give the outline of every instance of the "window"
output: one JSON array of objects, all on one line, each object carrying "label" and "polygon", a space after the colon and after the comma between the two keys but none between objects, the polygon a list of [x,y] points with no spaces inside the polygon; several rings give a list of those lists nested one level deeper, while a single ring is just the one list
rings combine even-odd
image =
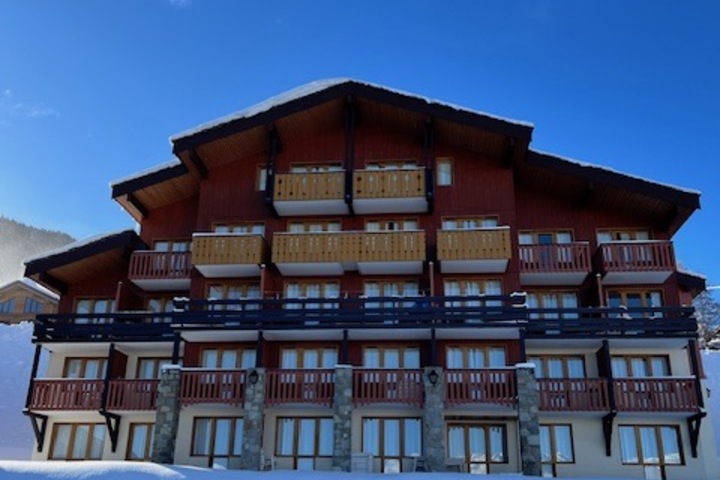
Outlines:
[{"label": "window", "polygon": [[277,457],[291,457],[293,464],[293,469],[300,470],[314,470],[316,466],[315,461],[321,457],[331,458],[333,454],[333,419],[329,417],[314,418],[310,417],[278,417],[277,422],[277,432],[275,453]]},{"label": "window", "polygon": [[404,170],[415,169],[419,168],[417,164],[414,160],[400,161],[402,160],[396,160],[392,161],[382,161],[366,162],[366,170]]},{"label": "window", "polygon": [[105,424],[85,424],[77,423],[75,424],[55,424],[53,429],[52,442],[49,458],[53,460],[101,460],[103,451],[105,434]]},{"label": "window", "polygon": [[448,346],[446,353],[446,369],[474,369],[506,367],[506,355],[505,348],[500,346]]},{"label": "window", "polygon": [[43,306],[41,302],[35,299],[30,297],[26,297],[25,299],[23,311],[25,313],[38,313],[42,311]]},{"label": "window", "polygon": [[157,379],[160,377],[160,373],[163,367],[168,365],[172,365],[172,359],[168,358],[139,358],[138,360],[136,376],[137,379]]},{"label": "window", "polygon": [[[290,282],[285,284],[285,298],[290,299],[337,299],[340,295],[340,287],[339,283],[334,281],[328,282]],[[303,303],[287,303],[284,308],[293,309],[303,309],[310,310],[339,308],[337,303],[327,302],[318,303],[314,302],[305,302]],[[317,320],[306,320],[306,324],[317,324]]]},{"label": "window", "polygon": [[676,426],[652,425],[619,425],[619,432],[622,464],[641,465],[644,471],[644,479],[666,479],[666,466],[684,465],[684,458],[681,446],[680,429]]},{"label": "window", "polygon": [[537,292],[527,292],[526,302],[529,309],[548,309],[548,312],[530,312],[530,318],[533,319],[579,318],[578,312],[563,312],[551,311],[557,309],[578,309],[577,293],[570,291],[539,291]]},{"label": "window", "polygon": [[291,173],[314,173],[337,172],[342,172],[343,170],[342,164],[338,162],[331,163],[319,163],[297,164],[292,164],[290,169]]},{"label": "window", "polygon": [[341,231],[341,222],[338,220],[319,220],[315,221],[297,221],[289,222],[288,227],[288,233],[308,233],[331,232],[337,232]]},{"label": "window", "polygon": [[[380,297],[390,298],[419,297],[420,295],[418,282],[413,280],[397,280],[395,281],[366,281],[364,284],[363,296],[369,300]],[[382,302],[374,301],[365,301],[364,308],[369,310],[380,309],[409,308],[415,306],[416,302],[412,301],[387,300]],[[384,321],[386,323],[393,323],[397,321],[391,318]],[[379,313],[390,314],[392,313],[376,312]]]},{"label": "window", "polygon": [[201,365],[203,368],[220,369],[250,369],[256,367],[256,353],[255,349],[249,348],[205,348],[201,350]]},{"label": "window", "polygon": [[437,169],[437,175],[436,182],[437,186],[448,186],[453,184],[453,163],[452,159],[448,159],[437,159],[436,165]]},{"label": "window", "polygon": [[461,297],[477,297],[471,300],[457,300],[446,302],[446,306],[457,307],[462,307],[501,306],[501,300],[484,300],[479,297],[486,295],[502,295],[501,283],[499,279],[458,280],[451,279],[444,282],[444,292],[445,296]]},{"label": "window", "polygon": [[367,368],[382,368],[405,369],[416,369],[420,368],[420,351],[418,347],[414,346],[368,346],[363,349],[363,366]]},{"label": "window", "polygon": [[264,223],[258,222],[242,222],[238,223],[215,223],[212,230],[216,233],[234,233],[255,234],[264,235],[265,231],[265,227]]},{"label": "window", "polygon": [[[172,297],[153,297],[146,300],[146,309],[154,313],[161,314],[170,313],[174,311],[174,302]],[[165,315],[159,315],[152,318],[153,323],[165,323],[170,321],[170,317]]]},{"label": "window", "polygon": [[333,347],[328,347],[324,348],[282,348],[280,362],[282,369],[299,369],[322,368],[327,369],[334,368],[337,363],[337,349]]},{"label": "window", "polygon": [[650,356],[633,355],[631,356],[613,356],[611,359],[612,373],[614,378],[634,378],[663,377],[671,375],[669,357],[664,355]]},{"label": "window", "polygon": [[520,245],[540,245],[563,244],[571,243],[573,240],[572,232],[567,230],[560,231],[520,231],[518,239]]},{"label": "window", "polygon": [[462,459],[467,466],[470,473],[479,474],[487,474],[491,472],[491,464],[507,463],[506,434],[505,425],[455,424],[450,423],[447,430],[448,438],[448,458],[453,459]]},{"label": "window", "polygon": [[207,457],[207,466],[211,468],[225,469],[230,468],[239,468],[239,458],[242,452],[243,426],[243,419],[232,417],[214,417],[210,418],[194,418],[191,456]]},{"label": "window", "polygon": [[572,429],[570,425],[550,424],[552,425],[540,425],[541,458],[542,464],[542,477],[557,477],[557,464],[565,464],[574,463],[574,453],[572,437]]},{"label": "window", "polygon": [[[80,316],[76,319],[76,323],[81,324],[88,324],[86,323],[98,324],[107,323],[110,319],[106,314],[110,313],[115,311],[115,300],[111,298],[87,298],[83,299],[77,299],[75,307],[75,312]],[[101,316],[92,316],[89,314],[98,314]]]},{"label": "window", "polygon": [[129,429],[128,444],[126,456],[126,460],[141,461],[150,461],[152,444],[154,435],[154,423],[131,423]]},{"label": "window", "polygon": [[652,238],[650,230],[645,229],[609,229],[605,230],[597,230],[597,239],[598,243],[606,243],[616,241],[644,241],[649,240]]},{"label": "window", "polygon": [[76,358],[70,357],[65,359],[64,373],[63,378],[74,379],[104,379],[106,367],[106,358]]},{"label": "window", "polygon": [[541,356],[529,356],[527,360],[535,365],[535,374],[536,378],[552,378],[556,379],[565,378],[585,378],[585,374],[584,357],[580,356],[556,355],[545,355]]},{"label": "window", "polygon": [[[227,283],[222,284],[210,284],[207,288],[208,292],[207,297],[209,301],[216,300],[224,301],[241,300],[261,300],[260,283],[243,283],[239,284]],[[255,302],[237,303],[220,303],[209,306],[214,310],[256,310],[260,308],[260,304]]]},{"label": "window", "polygon": [[417,218],[397,218],[393,219],[371,220],[366,221],[365,226],[365,231],[387,231],[410,230],[418,230],[418,222]]},{"label": "window", "polygon": [[267,187],[268,172],[266,167],[258,165],[256,172],[256,178],[255,187],[256,191],[266,191]]},{"label": "window", "polygon": [[382,473],[398,473],[402,471],[402,461],[417,456],[422,456],[423,452],[422,445],[422,423],[420,418],[364,417],[362,421],[362,448],[364,453],[369,453],[379,459]]},{"label": "window", "polygon": [[154,242],[154,251],[165,252],[187,252],[191,250],[191,240],[159,240]]},{"label": "window", "polygon": [[442,219],[442,230],[465,230],[498,227],[498,218],[495,216],[485,216],[483,217],[450,217]]},{"label": "window", "polygon": [[14,313],[15,307],[15,300],[16,299],[12,298],[10,299],[0,303],[0,313],[8,314],[10,313]]},{"label": "window", "polygon": [[[662,290],[607,290],[607,306],[615,308],[622,307],[622,306],[633,309],[636,308],[656,308],[663,306]],[[647,311],[649,312],[635,313],[634,316],[645,316],[647,317],[660,316],[661,312],[657,312]]]}]

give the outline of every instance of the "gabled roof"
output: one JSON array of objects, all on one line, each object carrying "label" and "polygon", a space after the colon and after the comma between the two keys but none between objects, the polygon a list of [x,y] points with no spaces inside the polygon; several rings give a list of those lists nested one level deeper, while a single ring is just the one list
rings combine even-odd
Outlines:
[{"label": "gabled roof", "polygon": [[59,299],[59,295],[36,282],[27,278],[23,278],[18,280],[12,281],[0,287],[0,297],[5,292],[15,289],[21,289],[35,293],[44,297],[53,302],[57,302]]}]

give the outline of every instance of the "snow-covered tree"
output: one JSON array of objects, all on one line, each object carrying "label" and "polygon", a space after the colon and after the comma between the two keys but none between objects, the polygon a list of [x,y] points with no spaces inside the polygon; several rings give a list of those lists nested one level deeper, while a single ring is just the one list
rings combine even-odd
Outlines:
[{"label": "snow-covered tree", "polygon": [[700,294],[694,299],[693,304],[696,310],[696,317],[698,324],[702,343],[704,344],[717,337],[720,332],[720,301],[714,299],[710,293],[706,290]]}]

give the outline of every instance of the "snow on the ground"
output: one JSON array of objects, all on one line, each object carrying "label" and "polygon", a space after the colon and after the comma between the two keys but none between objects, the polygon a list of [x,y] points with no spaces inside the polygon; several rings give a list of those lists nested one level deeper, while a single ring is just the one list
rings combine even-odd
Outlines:
[{"label": "snow on the ground", "polygon": [[711,352],[705,351],[702,356],[703,365],[706,376],[705,385],[709,392],[709,399],[706,408],[709,412],[712,422],[712,427],[714,431],[716,443],[716,451],[720,457],[720,352],[712,351]]}]

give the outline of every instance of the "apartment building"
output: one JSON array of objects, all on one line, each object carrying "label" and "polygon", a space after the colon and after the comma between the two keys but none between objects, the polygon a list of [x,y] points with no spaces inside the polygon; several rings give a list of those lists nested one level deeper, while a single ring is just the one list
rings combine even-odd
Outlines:
[{"label": "apartment building", "polygon": [[[533,126],[353,80],[330,80],[310,84],[171,138],[175,160],[112,183],[112,197],[139,223],[139,234],[131,230],[90,238],[26,263],[26,275],[61,294],[59,314],[40,316],[35,329],[36,356],[25,409],[36,434],[36,460],[130,459],[220,468],[403,471],[520,472],[551,477],[603,475],[682,480],[717,478],[718,470],[691,300],[705,287],[703,278],[678,270],[671,238],[699,205],[699,193],[529,149]],[[49,370],[41,377],[36,366],[41,355],[49,355]]]}]

